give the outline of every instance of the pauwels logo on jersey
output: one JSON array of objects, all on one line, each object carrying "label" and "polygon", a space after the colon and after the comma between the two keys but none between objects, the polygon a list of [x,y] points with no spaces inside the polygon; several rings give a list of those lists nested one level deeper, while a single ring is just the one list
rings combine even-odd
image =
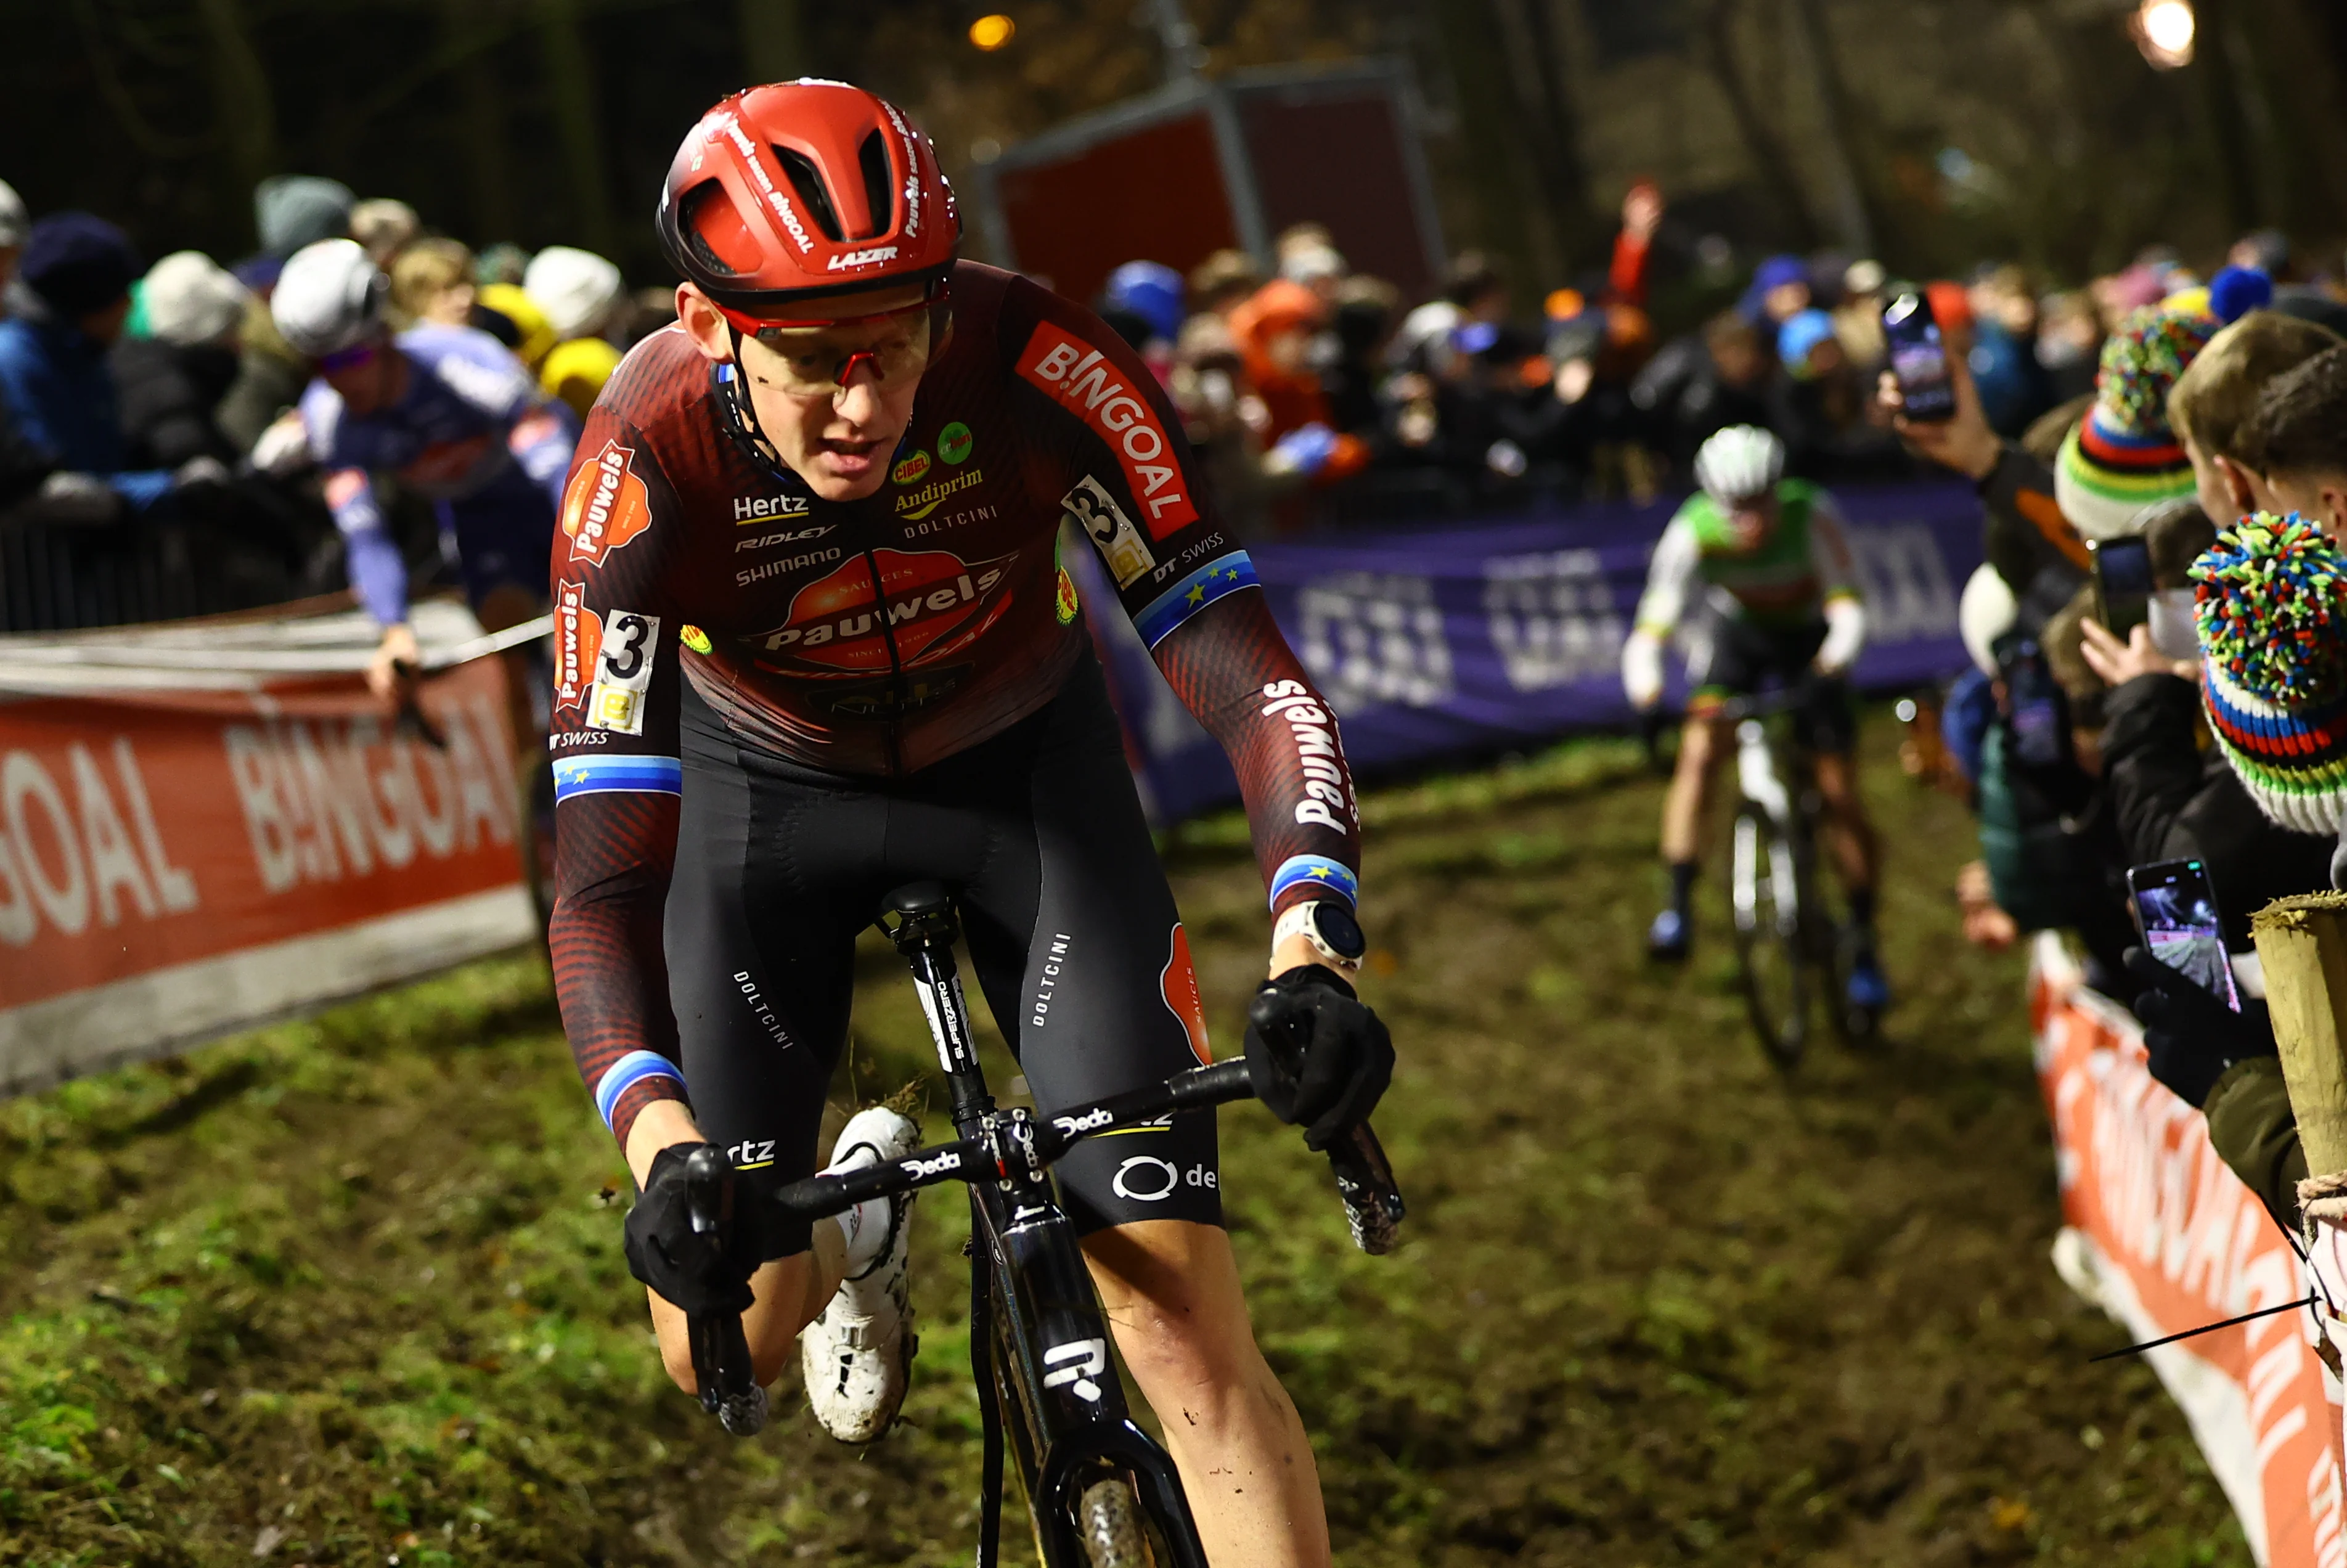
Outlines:
[{"label": "pauwels logo on jersey", "polygon": [[641,535],[650,526],[651,515],[646,486],[632,471],[633,449],[609,440],[591,462],[578,466],[566,490],[560,518],[561,531],[571,539],[571,559],[600,565],[608,555]]},{"label": "pauwels logo on jersey", "polygon": [[889,642],[893,639],[898,661],[909,667],[958,654],[996,622],[1010,604],[1010,595],[995,592],[1006,579],[1016,553],[972,563],[945,550],[906,552],[882,547],[871,553],[877,565],[884,607],[876,609],[872,573],[860,555],[795,592],[784,625],[753,640],[765,654],[818,672],[855,674],[886,673],[891,667]]},{"label": "pauwels logo on jersey", "polygon": [[584,607],[584,585],[568,581],[559,584],[553,613],[554,688],[558,712],[581,707],[594,678],[602,634],[602,621],[596,612]]},{"label": "pauwels logo on jersey", "polygon": [[1196,518],[1174,447],[1146,395],[1127,386],[1127,378],[1102,352],[1049,322],[1040,323],[1019,359],[1019,374],[1082,418],[1116,454],[1152,538],[1162,541]]}]

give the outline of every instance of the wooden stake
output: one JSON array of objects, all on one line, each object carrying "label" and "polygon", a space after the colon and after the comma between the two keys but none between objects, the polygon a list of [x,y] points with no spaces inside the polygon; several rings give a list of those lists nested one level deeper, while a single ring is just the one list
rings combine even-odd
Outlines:
[{"label": "wooden stake", "polygon": [[2252,929],[2263,972],[2284,1077],[2311,1175],[2347,1172],[2347,893],[2325,892],[2282,897],[2253,915]]}]

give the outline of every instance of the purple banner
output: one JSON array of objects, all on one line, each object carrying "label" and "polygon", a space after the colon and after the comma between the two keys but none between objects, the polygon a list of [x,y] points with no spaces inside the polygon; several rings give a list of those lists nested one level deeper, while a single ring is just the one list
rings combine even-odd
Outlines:
[{"label": "purple banner", "polygon": [[[1594,506],[1519,518],[1388,531],[1344,541],[1268,544],[1249,550],[1276,619],[1342,720],[1345,750],[1361,772],[1630,723],[1618,662],[1653,548],[1676,501],[1646,507]],[[1934,682],[1966,665],[1957,625],[1957,595],[1982,559],[1980,503],[1970,487],[1959,484],[1839,489],[1868,611],[1869,639],[1854,676],[1865,690],[1891,690]],[[1116,602],[1090,549],[1063,552],[1079,577],[1089,623],[1104,661],[1145,799],[1159,820],[1172,821],[1238,796],[1227,760],[1166,686]],[[1673,654],[1671,701],[1684,693],[1683,660]]]}]

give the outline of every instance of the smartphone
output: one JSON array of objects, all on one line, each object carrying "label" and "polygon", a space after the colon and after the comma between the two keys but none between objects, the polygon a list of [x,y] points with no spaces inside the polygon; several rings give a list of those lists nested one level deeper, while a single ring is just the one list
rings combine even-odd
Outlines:
[{"label": "smartphone", "polygon": [[2012,738],[2014,760],[2025,766],[2040,769],[2053,768],[2074,759],[2067,701],[2037,642],[2025,637],[2009,637],[1999,641],[1996,651],[2000,674],[2004,686],[2004,715]]},{"label": "smartphone", "polygon": [[1883,323],[1890,352],[1890,365],[1901,393],[1906,418],[1920,422],[1941,422],[1952,418],[1957,407],[1942,336],[1925,297],[1911,290],[1898,294],[1883,309]]},{"label": "smartphone", "polygon": [[2124,537],[2088,543],[2094,564],[2098,618],[2112,633],[2125,641],[2135,626],[2147,623],[2149,605],[2155,590],[2147,543],[2142,537]]},{"label": "smartphone", "polygon": [[2131,867],[2127,874],[2130,901],[2137,926],[2150,955],[2220,999],[2236,1012],[2240,1009],[2214,892],[2203,863],[2197,859],[2176,859]]}]

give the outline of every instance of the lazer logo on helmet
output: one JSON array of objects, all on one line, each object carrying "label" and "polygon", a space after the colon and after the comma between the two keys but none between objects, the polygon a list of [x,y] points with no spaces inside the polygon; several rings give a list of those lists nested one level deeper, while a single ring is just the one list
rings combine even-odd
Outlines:
[{"label": "lazer logo on helmet", "polygon": [[999,620],[1010,603],[1010,595],[994,593],[1005,581],[1016,554],[969,563],[948,551],[906,552],[885,548],[872,551],[886,608],[875,609],[874,571],[860,556],[794,594],[784,624],[757,639],[765,652],[830,673],[874,673],[938,660],[959,652]]},{"label": "lazer logo on helmet", "polygon": [[1130,390],[1124,374],[1100,351],[1049,322],[1040,323],[1019,358],[1020,374],[1079,415],[1114,451],[1153,538],[1163,541],[1199,515],[1187,497],[1179,461],[1159,419],[1144,395]]},{"label": "lazer logo on helmet", "polygon": [[571,540],[571,559],[600,565],[609,554],[637,538],[650,526],[651,515],[646,486],[632,471],[633,449],[609,440],[593,460],[576,466],[566,489],[560,519],[561,529]]},{"label": "lazer logo on helmet", "polygon": [[876,264],[896,259],[899,250],[898,246],[886,246],[866,248],[834,255],[827,263],[827,270],[837,271]]}]

